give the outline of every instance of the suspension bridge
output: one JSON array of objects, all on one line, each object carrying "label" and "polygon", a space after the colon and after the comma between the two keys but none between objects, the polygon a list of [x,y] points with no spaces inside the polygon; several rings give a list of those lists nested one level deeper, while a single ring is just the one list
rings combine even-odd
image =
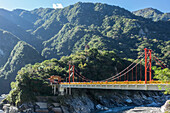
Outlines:
[{"label": "suspension bridge", "polygon": [[[69,65],[69,76],[67,77],[65,82],[61,82],[62,80],[62,78],[58,76],[51,76],[50,81],[53,90],[54,96],[57,92],[57,88],[58,90],[58,92],[62,95],[64,95],[64,93],[69,94],[71,94],[71,90],[72,88],[91,89],[110,89],[129,90],[148,90],[159,91],[163,91],[168,87],[170,87],[170,82],[168,82],[164,83],[156,80],[153,80],[152,73],[152,61],[153,59],[156,63],[157,64],[161,66],[161,68],[166,68],[166,67],[161,60],[160,60],[153,54],[154,52],[150,49],[145,48],[143,53],[133,62],[127,67],[123,70],[115,75],[108,78],[100,81],[96,81],[89,79],[82,75],[76,70],[74,65]],[[144,73],[142,73],[142,66],[141,62],[144,61],[145,63],[145,65]],[[80,81],[77,81],[77,77],[78,79]],[[75,80],[76,77],[76,82]],[[68,82],[67,80],[68,78]]]}]

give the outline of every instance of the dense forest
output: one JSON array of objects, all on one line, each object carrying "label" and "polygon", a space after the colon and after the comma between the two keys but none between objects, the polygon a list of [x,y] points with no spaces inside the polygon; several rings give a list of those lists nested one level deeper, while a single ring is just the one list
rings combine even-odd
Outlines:
[{"label": "dense forest", "polygon": [[[114,75],[125,68],[128,64],[129,65],[130,61],[124,60],[120,58],[112,51],[97,51],[99,50],[93,48],[89,50],[78,52],[69,56],[64,56],[59,60],[56,59],[46,60],[40,63],[36,63],[33,65],[29,64],[22,68],[18,71],[18,75],[16,77],[16,81],[11,83],[11,87],[12,89],[9,94],[7,98],[8,101],[12,104],[17,104],[17,105],[26,101],[34,100],[35,98],[33,97],[37,96],[48,95],[52,95],[51,92],[51,86],[50,86],[48,78],[50,78],[50,76],[55,75],[61,76],[64,80],[64,82],[67,76],[68,78],[68,63],[71,63],[75,65],[75,70],[76,70],[83,75],[92,80],[102,80]],[[75,77],[75,81],[82,81],[82,78],[81,80],[77,77]]]},{"label": "dense forest", "polygon": [[144,8],[146,9],[137,10],[139,11],[135,11],[132,13],[138,16],[141,16],[145,18],[149,18],[153,20],[154,21],[170,21],[170,13],[164,13],[156,9],[152,8]]},{"label": "dense forest", "polygon": [[[140,55],[144,48],[148,48],[153,50],[155,55],[159,57],[169,68],[170,60],[169,52],[170,48],[170,21],[166,20],[152,21],[154,20],[150,19],[151,15],[145,18],[141,17],[143,15],[137,16],[125,9],[117,6],[110,5],[98,3],[85,3],[80,2],[61,9],[40,8],[29,11],[21,9],[10,11],[4,9],[0,9],[0,80],[0,85],[4,87],[0,87],[0,93],[8,93],[10,89],[10,82],[15,80],[17,73],[22,72],[21,68],[27,64],[28,68],[32,64],[39,63],[45,60],[49,60],[55,57],[61,64],[61,70],[66,73],[67,71],[65,63],[61,63],[62,59],[64,61],[71,59],[72,54],[80,54],[87,44],[90,48],[94,48],[98,51],[102,51],[105,56],[95,57],[100,58],[92,62],[86,62],[82,60],[82,64],[78,65],[82,72],[88,72],[87,77],[91,77],[96,80],[99,79],[100,81],[100,77],[90,75],[97,75],[97,70],[95,73],[91,74],[91,71],[86,68],[86,64],[90,63],[94,64],[99,61],[103,62],[100,57],[107,57],[107,52],[105,53],[104,51],[112,51],[112,57],[116,58],[114,66],[115,65],[118,69],[119,72],[123,67],[124,62],[132,61]],[[110,68],[103,67],[109,69],[105,72],[100,72],[100,69],[98,72],[102,73],[106,73],[106,76],[110,76]],[[76,57],[72,58],[81,60],[81,54],[80,59]],[[91,68],[97,69],[97,65]],[[144,16],[145,11],[141,12]],[[106,65],[111,65],[113,61],[108,64]],[[108,60],[112,60],[108,58]],[[38,66],[41,64],[37,64]]]}]

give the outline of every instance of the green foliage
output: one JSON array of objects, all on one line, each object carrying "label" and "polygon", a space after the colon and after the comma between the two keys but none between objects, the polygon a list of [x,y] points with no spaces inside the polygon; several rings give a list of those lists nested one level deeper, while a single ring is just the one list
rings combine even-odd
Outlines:
[{"label": "green foliage", "polygon": [[156,9],[150,8],[145,8],[147,9],[143,9],[136,11],[133,12],[135,15],[140,16],[147,18],[150,18],[154,21],[160,21],[160,20],[164,21],[168,21],[170,18],[170,13],[164,13]]},{"label": "green foliage", "polygon": [[[7,61],[3,68],[0,71],[0,80],[2,84],[3,84],[7,84],[0,88],[1,92],[3,89],[4,93],[7,93],[9,91],[10,87],[11,86],[7,85],[8,84],[14,80],[15,80],[16,75],[18,70],[22,69],[20,68],[26,65],[27,64],[32,64],[36,62],[40,62],[44,60],[44,58],[30,45],[22,41],[19,41],[14,48],[11,53],[10,56]],[[8,81],[5,81],[3,80],[5,79]],[[4,81],[4,83],[2,82]]]},{"label": "green foliage", "polygon": [[8,55],[9,57],[10,53],[14,47],[20,39],[9,32],[5,31],[0,29],[0,43],[1,41],[0,46],[0,59],[1,59],[0,63],[0,67],[4,65],[7,61],[8,59]]},{"label": "green foliage", "polygon": [[[148,19],[143,19],[145,18],[135,16],[130,12],[119,7],[99,3],[95,4],[89,3],[82,3],[80,2],[65,8],[54,11],[50,11],[45,15],[51,15],[51,18],[43,18],[42,20],[46,19],[49,20],[45,22],[42,27],[47,28],[51,30],[55,29],[57,33],[48,33],[49,35],[53,34],[52,38],[43,42],[45,48],[42,50],[42,54],[45,58],[49,59],[54,57],[59,59],[63,56],[69,55],[78,51],[84,50],[85,46],[88,45],[92,48],[96,48],[103,51],[104,50],[115,51],[115,53],[124,58],[129,58],[136,59],[141,52],[142,52],[145,47],[153,49],[158,56],[163,57],[164,63],[169,64],[167,58],[167,53],[162,51],[168,51],[168,47],[166,43],[169,39],[170,33],[166,31],[170,30],[170,22],[154,22]],[[52,25],[54,21],[56,22],[60,22],[62,27],[58,27],[57,30]],[[40,29],[34,32],[35,34],[39,34],[44,36],[45,31]],[[87,13],[90,11],[92,13]],[[60,28],[59,32],[58,28]]]},{"label": "green foliage", "polygon": [[[50,76],[55,75],[61,76],[62,78],[66,78],[68,75],[68,63],[70,62],[74,64],[77,71],[84,76],[90,79],[95,80],[102,80],[107,78],[117,73],[127,66],[129,63],[128,61],[120,59],[113,51],[99,51],[95,48],[92,48],[92,49],[80,52],[76,52],[75,54],[71,54],[70,56],[64,56],[59,60],[54,59],[48,60],[46,60],[41,63],[37,63],[33,65],[29,64],[19,70],[16,79],[16,81],[11,83],[11,90],[7,98],[7,99],[10,103],[15,104],[17,105],[28,101],[35,100],[35,96],[46,95],[52,95],[51,92],[51,88],[47,80]],[[76,77],[76,82],[80,79]]]},{"label": "green foliage", "polygon": [[62,66],[59,61],[55,59],[50,59],[52,60],[46,60],[41,63],[37,63],[33,65],[29,64],[22,68],[20,69],[22,70],[18,71],[18,75],[16,77],[16,82],[12,82],[11,85],[11,90],[7,98],[8,101],[13,104],[20,104],[27,101],[31,101],[35,100],[35,96],[44,95],[52,95],[51,92],[52,89],[51,88],[48,83],[47,79],[51,76],[54,75],[58,75],[64,77],[66,76],[66,70],[64,67],[60,67]]},{"label": "green foliage", "polygon": [[[153,67],[154,72],[155,71],[154,75],[155,73],[155,77],[154,78],[158,79],[163,82],[170,82],[170,69],[169,68],[161,69],[161,67],[159,68]],[[168,94],[170,94],[170,87],[169,84],[166,88],[166,89],[165,93]]]}]

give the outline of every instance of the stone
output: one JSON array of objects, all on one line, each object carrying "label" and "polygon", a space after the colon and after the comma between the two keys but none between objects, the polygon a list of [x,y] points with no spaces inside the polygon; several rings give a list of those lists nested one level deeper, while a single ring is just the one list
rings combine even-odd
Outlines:
[{"label": "stone", "polygon": [[96,108],[100,110],[100,108],[101,110],[103,106],[99,104],[95,106],[97,107]]},{"label": "stone", "polygon": [[0,110],[0,113],[4,113],[4,111]]},{"label": "stone", "polygon": [[10,107],[10,104],[4,104],[3,107],[4,110]]},{"label": "stone", "polygon": [[9,113],[18,113],[18,108],[13,106],[11,106],[9,110]]},{"label": "stone", "polygon": [[123,113],[162,113],[160,110],[160,108],[152,107],[136,107],[134,108],[126,111]]},{"label": "stone", "polygon": [[161,108],[162,113],[163,112],[170,111],[170,100],[167,100],[163,106]]},{"label": "stone", "polygon": [[127,104],[128,103],[132,103],[132,101],[129,97],[128,99],[126,99]]},{"label": "stone", "polygon": [[52,103],[55,107],[59,107],[60,105],[60,103]]},{"label": "stone", "polygon": [[46,109],[47,107],[47,103],[43,102],[36,102],[36,103],[40,108],[41,109]]},{"label": "stone", "polygon": [[61,106],[63,113],[69,113],[68,108],[64,106]]},{"label": "stone", "polygon": [[62,113],[62,112],[61,108],[57,107],[59,108],[52,108],[52,111],[56,113]]},{"label": "stone", "polygon": [[103,110],[109,110],[109,108],[105,107],[103,107]]},{"label": "stone", "polygon": [[39,113],[49,113],[49,110],[47,109],[36,109],[36,112]]},{"label": "stone", "polygon": [[5,97],[0,97],[0,103],[4,98]]}]

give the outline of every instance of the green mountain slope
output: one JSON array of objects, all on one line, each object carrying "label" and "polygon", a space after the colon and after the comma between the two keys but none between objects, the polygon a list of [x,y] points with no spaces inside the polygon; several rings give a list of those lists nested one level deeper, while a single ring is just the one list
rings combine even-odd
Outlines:
[{"label": "green mountain slope", "polygon": [[[148,19],[145,19],[141,17],[137,17],[128,11],[118,7],[104,4],[80,3],[75,4],[60,10],[59,9],[54,12],[57,14],[52,15],[53,18],[45,22],[48,23],[55,21],[53,20],[63,23],[62,29],[50,39],[43,42],[44,46],[42,53],[46,58],[52,58],[56,57],[59,58],[65,55],[69,55],[77,51],[84,49],[87,44],[91,47],[95,47],[101,50],[112,50],[116,52],[120,56],[126,58],[131,58],[135,59],[145,47],[150,48],[154,50],[156,54],[158,54],[162,57],[167,57],[166,53],[160,51],[168,51],[168,47],[167,43],[169,43],[170,35],[169,30],[170,32],[170,22],[154,22]],[[51,28],[53,30],[54,28],[48,25],[48,32]],[[89,10],[92,13],[86,14]],[[59,15],[63,15],[61,20]],[[84,16],[87,15],[87,18]],[[165,62],[167,63],[167,59]]]},{"label": "green mountain slope", "polygon": [[12,34],[6,31],[2,30],[0,30],[0,67],[4,65],[7,61],[10,54],[14,47],[20,39]]},{"label": "green mountain slope", "polygon": [[1,91],[0,93],[8,93],[10,87],[8,86],[10,86],[10,82],[14,81],[17,73],[19,69],[27,64],[35,64],[33,63],[39,62],[43,60],[43,57],[30,45],[22,41],[19,41],[12,51],[8,59],[8,60],[4,66],[0,71],[0,85],[1,83],[0,91]]},{"label": "green mountain slope", "polygon": [[131,12],[134,14],[138,16],[141,16],[145,18],[150,18],[154,21],[160,21],[158,20],[169,21],[170,19],[170,13],[164,13],[156,9],[150,8],[144,8],[146,9],[142,9],[137,11]]},{"label": "green mountain slope", "polygon": [[[6,31],[10,32],[16,36],[20,39],[34,46],[35,47],[37,48],[35,49],[41,50],[41,46],[36,46],[39,45],[42,43],[41,39],[40,39],[33,35],[29,32],[26,31],[29,29],[33,29],[34,25],[31,23],[25,20],[18,15],[14,15],[16,14],[13,12],[2,9],[0,9],[0,29],[6,30]],[[30,28],[25,28],[28,27]]]},{"label": "green mountain slope", "polygon": [[25,30],[30,29],[33,27],[32,23],[31,23],[28,21],[22,18],[20,18],[22,17],[17,15],[11,11],[6,10],[4,9],[0,9],[0,15],[4,17],[6,19],[7,19],[18,26]]}]

